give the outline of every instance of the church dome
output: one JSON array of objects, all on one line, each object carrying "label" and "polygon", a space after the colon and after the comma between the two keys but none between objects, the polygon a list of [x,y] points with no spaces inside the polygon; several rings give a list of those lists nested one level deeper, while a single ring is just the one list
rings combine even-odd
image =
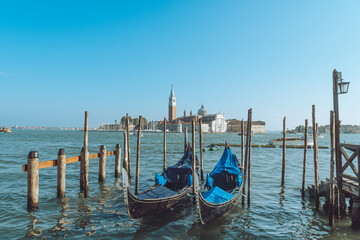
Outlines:
[{"label": "church dome", "polygon": [[205,109],[203,105],[202,105],[200,109],[198,111],[198,115],[204,115],[202,116],[207,115],[207,111]]}]

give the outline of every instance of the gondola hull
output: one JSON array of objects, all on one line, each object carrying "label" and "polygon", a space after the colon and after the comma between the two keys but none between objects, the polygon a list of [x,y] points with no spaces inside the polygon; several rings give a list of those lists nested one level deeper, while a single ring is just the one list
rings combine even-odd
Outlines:
[{"label": "gondola hull", "polygon": [[145,199],[141,200],[135,195],[130,191],[129,187],[125,187],[125,201],[127,205],[128,214],[131,219],[135,219],[147,216],[152,216],[170,209],[171,208],[180,203],[181,203],[189,198],[192,188],[191,186],[190,186],[183,189],[177,194],[173,196],[169,197],[160,198],[152,199]]},{"label": "gondola hull", "polygon": [[213,220],[226,214],[227,213],[237,205],[240,199],[241,195],[241,187],[237,187],[233,192],[234,197],[227,201],[222,203],[214,203],[206,201],[203,197],[200,191],[197,191],[196,200],[197,208],[200,221],[203,225]]}]

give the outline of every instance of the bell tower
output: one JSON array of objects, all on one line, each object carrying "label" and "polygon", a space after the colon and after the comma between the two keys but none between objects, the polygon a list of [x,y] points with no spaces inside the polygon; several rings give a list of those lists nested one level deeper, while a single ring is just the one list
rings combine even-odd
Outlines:
[{"label": "bell tower", "polygon": [[176,100],[174,92],[173,86],[172,84],[171,91],[169,99],[169,121],[172,121],[176,119]]}]

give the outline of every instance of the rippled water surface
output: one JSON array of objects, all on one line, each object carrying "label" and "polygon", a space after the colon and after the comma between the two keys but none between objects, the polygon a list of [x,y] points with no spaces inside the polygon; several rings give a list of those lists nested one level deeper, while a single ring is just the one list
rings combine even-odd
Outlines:
[{"label": "rippled water surface", "polygon": [[[84,199],[79,192],[79,162],[67,165],[66,174],[66,199],[56,199],[56,167],[40,169],[40,198],[38,211],[29,213],[26,209],[27,193],[27,175],[22,170],[22,165],[27,162],[28,151],[39,151],[40,161],[56,159],[59,148],[64,148],[68,157],[79,155],[83,141],[83,131],[48,131],[14,130],[11,134],[0,133],[0,239],[27,238],[67,238],[82,239],[88,236],[97,239],[181,239],[193,238],[210,239],[333,239],[360,239],[360,232],[356,232],[351,229],[351,219],[347,217],[336,221],[336,231],[332,232],[328,226],[328,213],[321,208],[316,212],[314,201],[307,198],[302,199],[300,193],[302,173],[303,149],[286,149],[286,173],[285,188],[280,186],[281,174],[282,148],[252,148],[252,165],[251,206],[242,207],[241,204],[226,215],[207,225],[200,225],[194,222],[195,208],[190,201],[167,212],[150,218],[132,221],[128,217],[123,198],[123,192],[120,181],[114,178],[114,156],[107,157],[106,180],[104,184],[98,184],[98,159],[91,159],[89,170],[90,197]],[[140,190],[144,190],[153,184],[155,173],[161,172],[163,155],[162,151],[163,137],[162,133],[145,133],[141,139]],[[89,132],[89,153],[98,152],[102,144],[110,151],[114,150],[117,143],[123,144],[123,135],[119,132]],[[167,133],[167,165],[176,163],[182,156],[184,137],[181,133]],[[204,146],[213,143],[222,143],[226,140],[231,144],[240,144],[240,137],[236,134],[204,134]],[[320,180],[329,176],[330,149],[319,149]],[[210,172],[222,154],[222,150],[212,152],[204,152],[204,170],[205,174]],[[309,148],[308,154],[306,186],[314,183],[313,151]],[[265,144],[270,140],[282,136],[274,133],[253,135],[253,144]],[[130,136],[132,169],[135,174],[136,148],[136,136]],[[342,135],[342,142],[360,144],[360,135]],[[319,138],[319,145],[329,146],[329,136],[324,134],[324,138]],[[233,152],[240,158],[240,148],[232,147]]]}]

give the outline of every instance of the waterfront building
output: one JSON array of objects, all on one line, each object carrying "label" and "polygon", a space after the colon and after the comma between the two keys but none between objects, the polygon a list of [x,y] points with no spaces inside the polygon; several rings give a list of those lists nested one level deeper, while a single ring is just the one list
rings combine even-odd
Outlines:
[{"label": "waterfront building", "polygon": [[[228,119],[230,120],[226,120],[228,128],[228,132],[241,132],[241,121],[236,119]],[[252,123],[251,132],[256,133],[264,133],[266,132],[265,127],[265,122],[263,121],[252,121]],[[244,121],[244,125],[245,131],[247,128],[247,121]]]},{"label": "waterfront building", "polygon": [[172,121],[169,121],[168,127],[169,131],[174,132],[181,132],[185,131],[186,126],[189,130],[189,132],[191,132],[192,126],[192,120],[195,120],[197,124],[196,125],[196,131],[199,131],[199,127],[198,122],[201,117],[202,121],[202,131],[204,132],[208,132],[217,133],[226,132],[227,128],[227,123],[226,123],[224,115],[222,113],[212,114],[207,114],[207,110],[203,107],[205,106],[203,104],[199,110],[197,115],[193,115],[191,110],[189,116],[186,116],[186,111],[184,111],[184,116],[176,119]]}]

